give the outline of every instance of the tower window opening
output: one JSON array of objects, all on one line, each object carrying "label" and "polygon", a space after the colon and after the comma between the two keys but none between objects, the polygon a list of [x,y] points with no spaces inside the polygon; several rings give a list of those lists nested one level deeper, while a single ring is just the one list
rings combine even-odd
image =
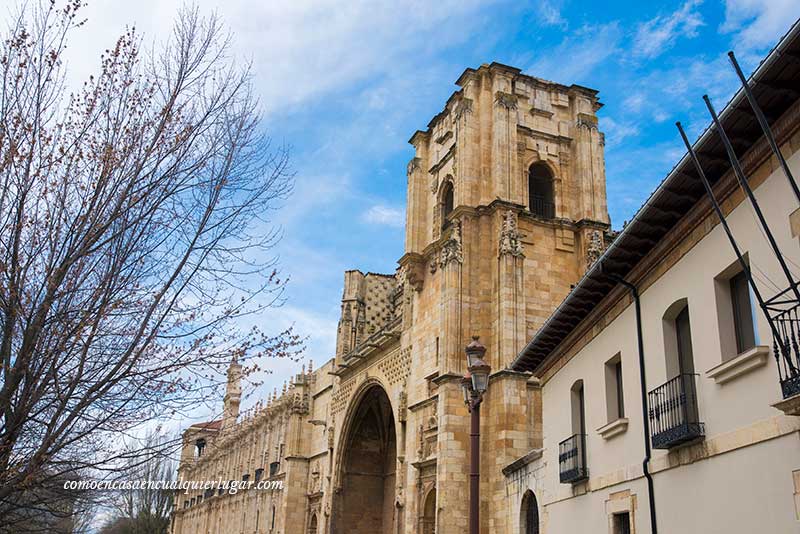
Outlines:
[{"label": "tower window opening", "polygon": [[534,163],[529,170],[528,184],[529,200],[529,210],[536,216],[547,219],[551,219],[555,217],[555,209],[553,183],[553,177],[548,167],[542,163]]},{"label": "tower window opening", "polygon": [[446,183],[442,198],[442,209],[441,213],[442,217],[442,227],[443,229],[447,227],[449,223],[448,217],[453,210],[454,206],[454,192],[452,183]]}]

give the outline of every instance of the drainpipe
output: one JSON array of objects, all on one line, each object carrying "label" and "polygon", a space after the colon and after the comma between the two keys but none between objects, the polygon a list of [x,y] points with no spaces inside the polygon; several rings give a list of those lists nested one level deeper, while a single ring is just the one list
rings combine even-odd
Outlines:
[{"label": "drainpipe", "polygon": [[[651,458],[651,447],[649,435],[650,433],[647,404],[647,396],[645,376],[645,363],[641,315],[640,298],[636,287],[622,278],[611,273],[606,273],[613,279],[629,290],[634,301],[635,309],[640,378],[641,402],[644,434],[645,454],[642,464],[644,475],[647,481],[650,517],[651,533],[657,534],[656,507],[653,478],[649,470],[649,462]],[[603,270],[602,263],[599,269]]]}]

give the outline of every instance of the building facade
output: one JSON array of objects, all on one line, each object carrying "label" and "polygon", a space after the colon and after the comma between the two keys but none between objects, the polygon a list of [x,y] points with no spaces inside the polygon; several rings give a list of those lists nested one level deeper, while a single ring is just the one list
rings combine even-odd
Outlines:
[{"label": "building facade", "polygon": [[[733,256],[699,183],[690,181],[685,158],[619,237],[611,231],[606,206],[603,144],[595,112],[601,107],[595,90],[544,81],[495,62],[465,71],[442,111],[410,139],[416,155],[409,163],[405,249],[396,274],[345,272],[335,357],[316,370],[302,370],[283,391],[240,415],[239,364],[231,364],[222,419],[186,429],[179,475],[184,480],[269,480],[283,483],[281,491],[193,492],[178,495],[172,533],[462,534],[468,527],[469,416],[460,385],[465,369],[464,347],[475,334],[487,348],[486,359],[493,369],[481,413],[481,531],[495,533],[652,532],[652,514],[662,532],[750,532],[767,520],[777,533],[798,531],[795,501],[800,490],[800,419],[771,406],[781,399],[769,330],[753,309]],[[733,119],[738,98],[722,114],[723,123],[736,125],[743,163],[786,257],[800,266],[797,204],[758,133]],[[761,236],[713,138],[704,136],[700,153],[747,260],[767,281],[778,279]],[[768,103],[778,138],[796,174],[800,174],[797,92],[783,91]],[[798,87],[799,71],[768,59],[759,73],[762,79]],[[678,434],[666,421],[677,386],[682,409],[690,409],[691,434]],[[800,44],[795,31],[782,41],[780,53]],[[628,283],[636,286],[641,313],[638,323]],[[639,358],[637,324],[642,327],[643,357]]]}]

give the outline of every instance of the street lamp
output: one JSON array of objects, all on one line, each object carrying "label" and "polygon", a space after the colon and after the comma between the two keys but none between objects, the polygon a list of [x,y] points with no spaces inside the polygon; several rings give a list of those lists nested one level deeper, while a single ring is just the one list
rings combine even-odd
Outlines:
[{"label": "street lamp", "polygon": [[470,489],[469,534],[479,534],[479,449],[480,427],[480,405],[483,400],[483,396],[487,389],[491,368],[483,359],[486,349],[479,341],[479,336],[473,336],[472,341],[466,348],[465,352],[467,357],[468,371],[463,378],[461,384],[465,402],[471,415],[470,428]]}]

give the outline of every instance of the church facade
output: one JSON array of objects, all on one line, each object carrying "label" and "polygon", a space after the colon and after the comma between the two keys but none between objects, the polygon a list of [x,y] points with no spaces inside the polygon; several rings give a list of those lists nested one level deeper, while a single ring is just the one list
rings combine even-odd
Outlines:
[{"label": "church facade", "polygon": [[[756,319],[752,339],[737,346],[733,326],[715,320],[730,315],[713,287],[732,287],[734,257],[721,238],[701,186],[680,188],[686,177],[670,178],[619,236],[611,231],[606,202],[603,135],[598,129],[599,94],[592,89],[542,80],[495,62],[464,71],[444,109],[410,139],[416,154],[409,163],[405,249],[396,274],[345,272],[335,357],[317,369],[303,369],[276,395],[239,414],[241,367],[231,364],[222,420],[193,425],[185,431],[179,475],[182,480],[235,480],[280,482],[282,490],[225,492],[198,490],[176,495],[172,534],[233,532],[265,534],[462,534],[468,527],[469,416],[460,385],[466,369],[464,347],[478,335],[492,370],[481,412],[481,533],[655,532],[654,523],[665,532],[752,532],[750,521],[725,520],[723,531],[698,508],[707,501],[721,512],[732,468],[747,464],[746,477],[757,476],[762,461],[770,474],[729,502],[770,509],[777,529],[798,528],[796,502],[800,504],[799,404],[769,406],[780,398],[768,329]],[[770,210],[785,253],[800,265],[799,215],[763,142],[751,129],[738,136],[747,142],[747,168]],[[644,434],[644,421],[654,417],[654,401],[646,395],[674,374],[698,376],[692,405],[705,420],[704,431],[680,442]],[[800,175],[798,97],[785,92],[771,103],[780,125],[779,141]],[[632,301],[623,284],[609,281],[610,273],[638,284],[648,325],[644,330],[650,371],[640,373]],[[746,206],[720,156],[713,178],[729,216],[742,218]],[[737,223],[751,261],[770,273],[759,235],[746,221]],[[695,368],[674,370],[665,354],[686,342],[695,347]],[[765,60],[761,77],[791,77],[781,83],[792,86],[800,75]],[[688,284],[685,263],[714,270],[708,290],[704,271]],[[668,338],[676,323],[693,320],[690,337]],[[732,409],[732,391],[754,409]],[[780,46],[800,48],[796,30]],[[643,462],[645,440],[657,449]],[[638,234],[644,227],[664,232],[659,236]],[[702,306],[717,301],[716,312]],[[698,487],[688,499],[685,487]]]},{"label": "church facade", "polygon": [[[410,140],[416,155],[409,163],[405,254],[399,260],[399,271],[390,275],[346,271],[335,358],[315,371],[298,374],[283,395],[234,424],[236,409],[227,407],[224,421],[189,428],[180,476],[190,479],[238,479],[261,468],[284,481],[283,492],[242,492],[236,496],[212,499],[198,495],[179,498],[174,532],[216,532],[219,525],[230,528],[228,507],[234,506],[240,532],[459,533],[467,528],[468,414],[459,384],[466,370],[464,348],[474,334],[488,347],[487,360],[495,371],[483,410],[483,523],[495,533],[506,529],[504,466],[541,444],[540,398],[529,374],[508,371],[509,364],[604,248],[610,226],[606,208],[603,140],[595,113],[601,107],[596,90],[539,80],[505,65],[493,64],[466,70],[457,82],[459,88],[424,131],[417,131]],[[195,458],[197,440],[206,440],[202,457]]]}]

